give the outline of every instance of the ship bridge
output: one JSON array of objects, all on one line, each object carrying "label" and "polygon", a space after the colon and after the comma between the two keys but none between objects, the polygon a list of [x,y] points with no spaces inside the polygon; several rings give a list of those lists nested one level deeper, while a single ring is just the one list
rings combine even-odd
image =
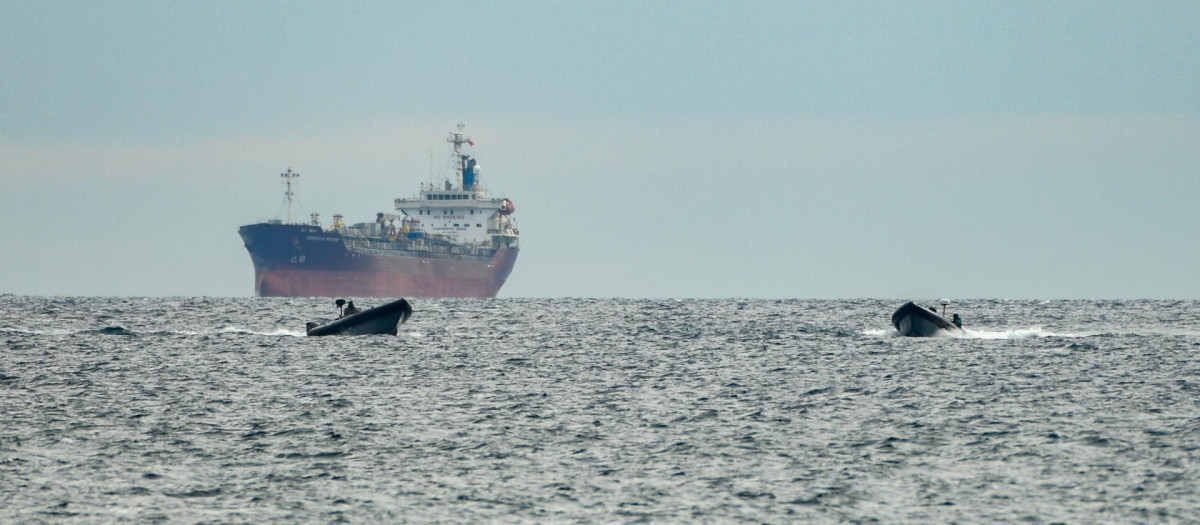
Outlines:
[{"label": "ship bridge", "polygon": [[395,209],[405,214],[404,225],[410,230],[422,231],[429,235],[442,236],[456,242],[500,247],[517,248],[519,235],[515,222],[511,215],[515,208],[510,200],[501,198],[490,198],[480,183],[481,169],[476,160],[462,151],[464,143],[473,145],[460,123],[458,132],[452,132],[447,141],[453,145],[453,161],[455,169],[455,181],[446,180],[442,185],[422,184],[418,198],[395,198]]}]

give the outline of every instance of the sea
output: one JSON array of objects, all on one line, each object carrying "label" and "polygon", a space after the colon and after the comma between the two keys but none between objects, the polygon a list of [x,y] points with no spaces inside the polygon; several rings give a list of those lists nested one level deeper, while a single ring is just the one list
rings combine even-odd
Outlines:
[{"label": "sea", "polygon": [[0,304],[0,523],[871,523],[1200,523],[1200,302],[1190,301],[959,300],[949,307],[966,321],[961,337],[901,338],[890,324],[890,315],[904,300],[411,299],[415,313],[396,336],[305,337],[304,325],[336,314],[329,299],[37,297],[2,295]]}]

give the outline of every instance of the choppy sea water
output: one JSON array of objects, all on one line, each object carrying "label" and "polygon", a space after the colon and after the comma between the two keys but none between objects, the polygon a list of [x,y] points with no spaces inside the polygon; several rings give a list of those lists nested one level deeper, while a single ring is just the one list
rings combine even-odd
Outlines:
[{"label": "choppy sea water", "polygon": [[955,308],[967,321],[965,338],[898,338],[888,320],[902,300],[411,300],[416,313],[396,336],[306,338],[303,323],[331,314],[327,299],[141,299],[0,297],[0,522],[641,522],[978,522],[1007,520],[1037,523],[1194,522],[1200,515],[1200,302],[964,301]]}]

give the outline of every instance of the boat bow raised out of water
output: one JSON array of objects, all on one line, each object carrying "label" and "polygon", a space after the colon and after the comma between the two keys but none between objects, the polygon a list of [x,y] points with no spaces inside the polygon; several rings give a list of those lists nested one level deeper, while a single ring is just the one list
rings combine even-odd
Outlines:
[{"label": "boat bow raised out of water", "polygon": [[395,336],[398,332],[398,325],[403,323],[412,315],[412,308],[404,298],[393,302],[349,315],[340,318],[325,324],[320,324],[313,322],[307,323],[306,332],[308,336],[389,334]]},{"label": "boat bow raised out of water", "polygon": [[960,327],[955,325],[952,321],[932,310],[918,305],[911,301],[899,307],[892,315],[892,324],[903,336],[928,337],[961,331]]}]

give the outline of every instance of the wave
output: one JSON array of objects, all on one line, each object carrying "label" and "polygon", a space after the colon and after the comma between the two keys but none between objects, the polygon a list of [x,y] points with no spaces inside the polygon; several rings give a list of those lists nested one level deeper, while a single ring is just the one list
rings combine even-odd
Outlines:
[{"label": "wave", "polygon": [[[1013,340],[1045,338],[1067,338],[1086,337],[1097,334],[1065,333],[1049,332],[1040,327],[1031,327],[1016,329],[995,331],[980,329],[970,329],[964,328],[962,332],[945,334],[945,338],[953,339]],[[902,337],[899,332],[894,329],[870,329],[861,331],[863,335],[875,337]]]},{"label": "wave", "polygon": [[206,331],[184,330],[160,330],[149,332],[140,332],[118,325],[113,325],[100,328],[77,329],[55,328],[40,329],[18,328],[0,328],[0,334],[10,334],[57,337],[81,335],[138,336],[199,336],[221,334],[237,334],[271,336],[282,336],[303,337],[307,334],[302,331],[283,329],[277,329],[268,331],[254,330],[235,327],[228,327]]},{"label": "wave", "polygon": [[307,336],[306,332],[281,328],[270,331],[260,331],[234,327],[226,327],[217,331],[218,334],[238,334],[251,335],[274,336],[280,336],[303,337]]},{"label": "wave", "polygon": [[964,339],[1006,339],[1010,340],[1044,338],[1061,338],[1086,337],[1086,334],[1055,333],[1046,331],[1041,327],[1026,328],[998,331],[981,330],[964,328],[961,334],[951,334],[952,337]]},{"label": "wave", "polygon": [[1019,329],[1004,331],[995,331],[964,329],[964,333],[952,337],[971,339],[1018,339],[1041,338],[1080,338],[1114,336],[1161,336],[1200,337],[1200,331],[1185,328],[1165,327],[1134,327],[1130,329],[1114,330],[1096,330],[1072,333],[1054,332],[1046,331],[1039,326],[1026,329]]},{"label": "wave", "polygon": [[65,336],[79,332],[65,329],[51,329],[37,330],[22,328],[0,328],[0,334],[40,335],[47,336]]}]

